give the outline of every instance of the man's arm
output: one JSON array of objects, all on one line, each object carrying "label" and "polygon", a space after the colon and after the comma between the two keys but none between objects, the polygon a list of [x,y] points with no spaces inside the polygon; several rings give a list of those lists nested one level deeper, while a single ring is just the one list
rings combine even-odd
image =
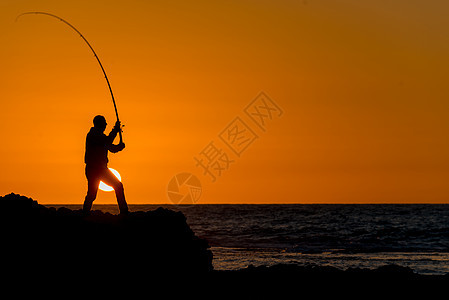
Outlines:
[{"label": "man's arm", "polygon": [[113,153],[116,153],[123,150],[125,148],[125,144],[123,142],[116,145],[112,144],[110,144],[110,146],[108,148],[109,151]]},{"label": "man's arm", "polygon": [[125,144],[122,142],[116,145],[113,144],[113,142],[118,133],[121,129],[121,125],[119,121],[117,121],[114,127],[111,131],[107,138],[108,138],[108,150],[113,153],[115,153],[121,151],[125,148]]},{"label": "man's arm", "polygon": [[115,128],[117,127],[115,125],[114,127],[111,131],[107,137],[106,142],[108,145],[112,145],[113,142],[118,133],[119,129]]}]

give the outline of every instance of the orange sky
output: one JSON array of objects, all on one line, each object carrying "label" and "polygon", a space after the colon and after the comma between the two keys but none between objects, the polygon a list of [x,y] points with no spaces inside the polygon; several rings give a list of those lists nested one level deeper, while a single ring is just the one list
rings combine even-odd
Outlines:
[{"label": "orange sky", "polygon": [[[82,204],[87,187],[83,161],[85,137],[96,114],[104,114],[111,126],[115,117],[108,89],[97,62],[86,45],[69,27],[51,17],[30,15],[15,21],[17,15],[26,11],[46,11],[62,17],[78,28],[90,42],[101,59],[110,79],[121,118],[125,126],[125,151],[110,155],[110,165],[122,174],[128,204],[171,203],[167,195],[167,183],[179,172],[192,172],[201,182],[203,188],[200,203],[449,203],[449,91],[447,82],[449,78],[449,1],[386,0],[306,1],[281,0],[173,1],[17,1],[1,0],[0,5],[0,82],[1,102],[0,195],[13,192],[32,197],[42,203]],[[213,183],[193,159],[212,141],[235,161]],[[219,135],[236,117],[240,117],[259,137],[238,157],[220,140]],[[244,109],[263,90],[284,112],[271,120],[264,132],[244,113]],[[114,193],[99,192],[96,204],[115,203]]]}]

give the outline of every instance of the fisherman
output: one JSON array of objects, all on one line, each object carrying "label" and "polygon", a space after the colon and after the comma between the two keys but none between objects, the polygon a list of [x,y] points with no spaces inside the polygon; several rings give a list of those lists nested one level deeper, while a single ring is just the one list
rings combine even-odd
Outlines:
[{"label": "fisherman", "polygon": [[85,172],[88,182],[88,188],[83,207],[83,211],[86,213],[90,212],[93,202],[96,198],[97,193],[100,181],[102,181],[113,188],[115,192],[120,212],[120,214],[128,214],[128,207],[125,198],[123,185],[107,167],[108,159],[108,151],[115,153],[121,151],[125,148],[125,144],[121,141],[116,145],[113,144],[114,139],[121,130],[121,124],[118,120],[107,137],[104,133],[107,125],[106,120],[102,115],[96,115],[93,120],[94,127],[91,128],[86,138],[85,163],[86,165]]}]

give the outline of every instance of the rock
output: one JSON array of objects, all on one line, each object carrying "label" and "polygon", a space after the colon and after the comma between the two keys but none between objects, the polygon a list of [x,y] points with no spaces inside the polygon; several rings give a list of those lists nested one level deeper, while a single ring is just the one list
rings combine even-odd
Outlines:
[{"label": "rock", "polygon": [[206,241],[197,237],[187,224],[185,216],[181,213],[162,208],[146,212],[132,212],[125,216],[115,215],[97,210],[86,216],[81,210],[72,210],[62,207],[57,210],[40,205],[33,199],[14,194],[0,197],[0,231],[3,246],[0,251],[3,264],[15,269],[20,268],[39,268],[47,271],[51,269],[61,272],[74,274],[78,271],[90,270],[97,275],[110,272],[144,273],[157,274],[162,272],[203,273],[212,271],[212,254]]},{"label": "rock", "polygon": [[414,274],[414,272],[411,268],[397,265],[393,264],[389,264],[391,265],[387,265],[381,266],[374,270],[374,272],[386,274],[397,275],[410,275]]}]

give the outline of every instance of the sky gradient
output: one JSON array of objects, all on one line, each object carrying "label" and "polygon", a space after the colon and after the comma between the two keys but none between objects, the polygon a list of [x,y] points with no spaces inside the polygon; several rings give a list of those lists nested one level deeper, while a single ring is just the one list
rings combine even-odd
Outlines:
[{"label": "sky gradient", "polygon": [[[107,118],[109,131],[115,120],[114,110],[107,86],[100,69],[88,47],[69,27],[51,17],[32,15],[23,16],[16,22],[16,16],[27,11],[44,11],[58,15],[77,27],[90,42],[104,65],[113,89],[121,119],[125,125],[124,140],[127,148],[122,152],[109,155],[110,166],[121,172],[128,204],[171,203],[167,195],[167,186],[171,178],[181,172],[193,173],[200,181],[203,189],[198,204],[213,203],[449,203],[449,90],[447,82],[449,78],[449,1],[384,0],[308,1],[279,0],[183,1],[1,1],[0,5],[0,82],[1,102],[0,195],[15,192],[34,198],[41,203],[82,204],[87,188],[83,162],[85,139],[95,115],[102,114]],[[258,137],[238,156],[220,139],[220,135],[238,116]],[[211,142],[233,161],[214,182],[195,161]],[[283,111],[268,121],[265,132],[243,111],[262,91]],[[114,193],[99,192],[96,204],[115,203]]]}]

